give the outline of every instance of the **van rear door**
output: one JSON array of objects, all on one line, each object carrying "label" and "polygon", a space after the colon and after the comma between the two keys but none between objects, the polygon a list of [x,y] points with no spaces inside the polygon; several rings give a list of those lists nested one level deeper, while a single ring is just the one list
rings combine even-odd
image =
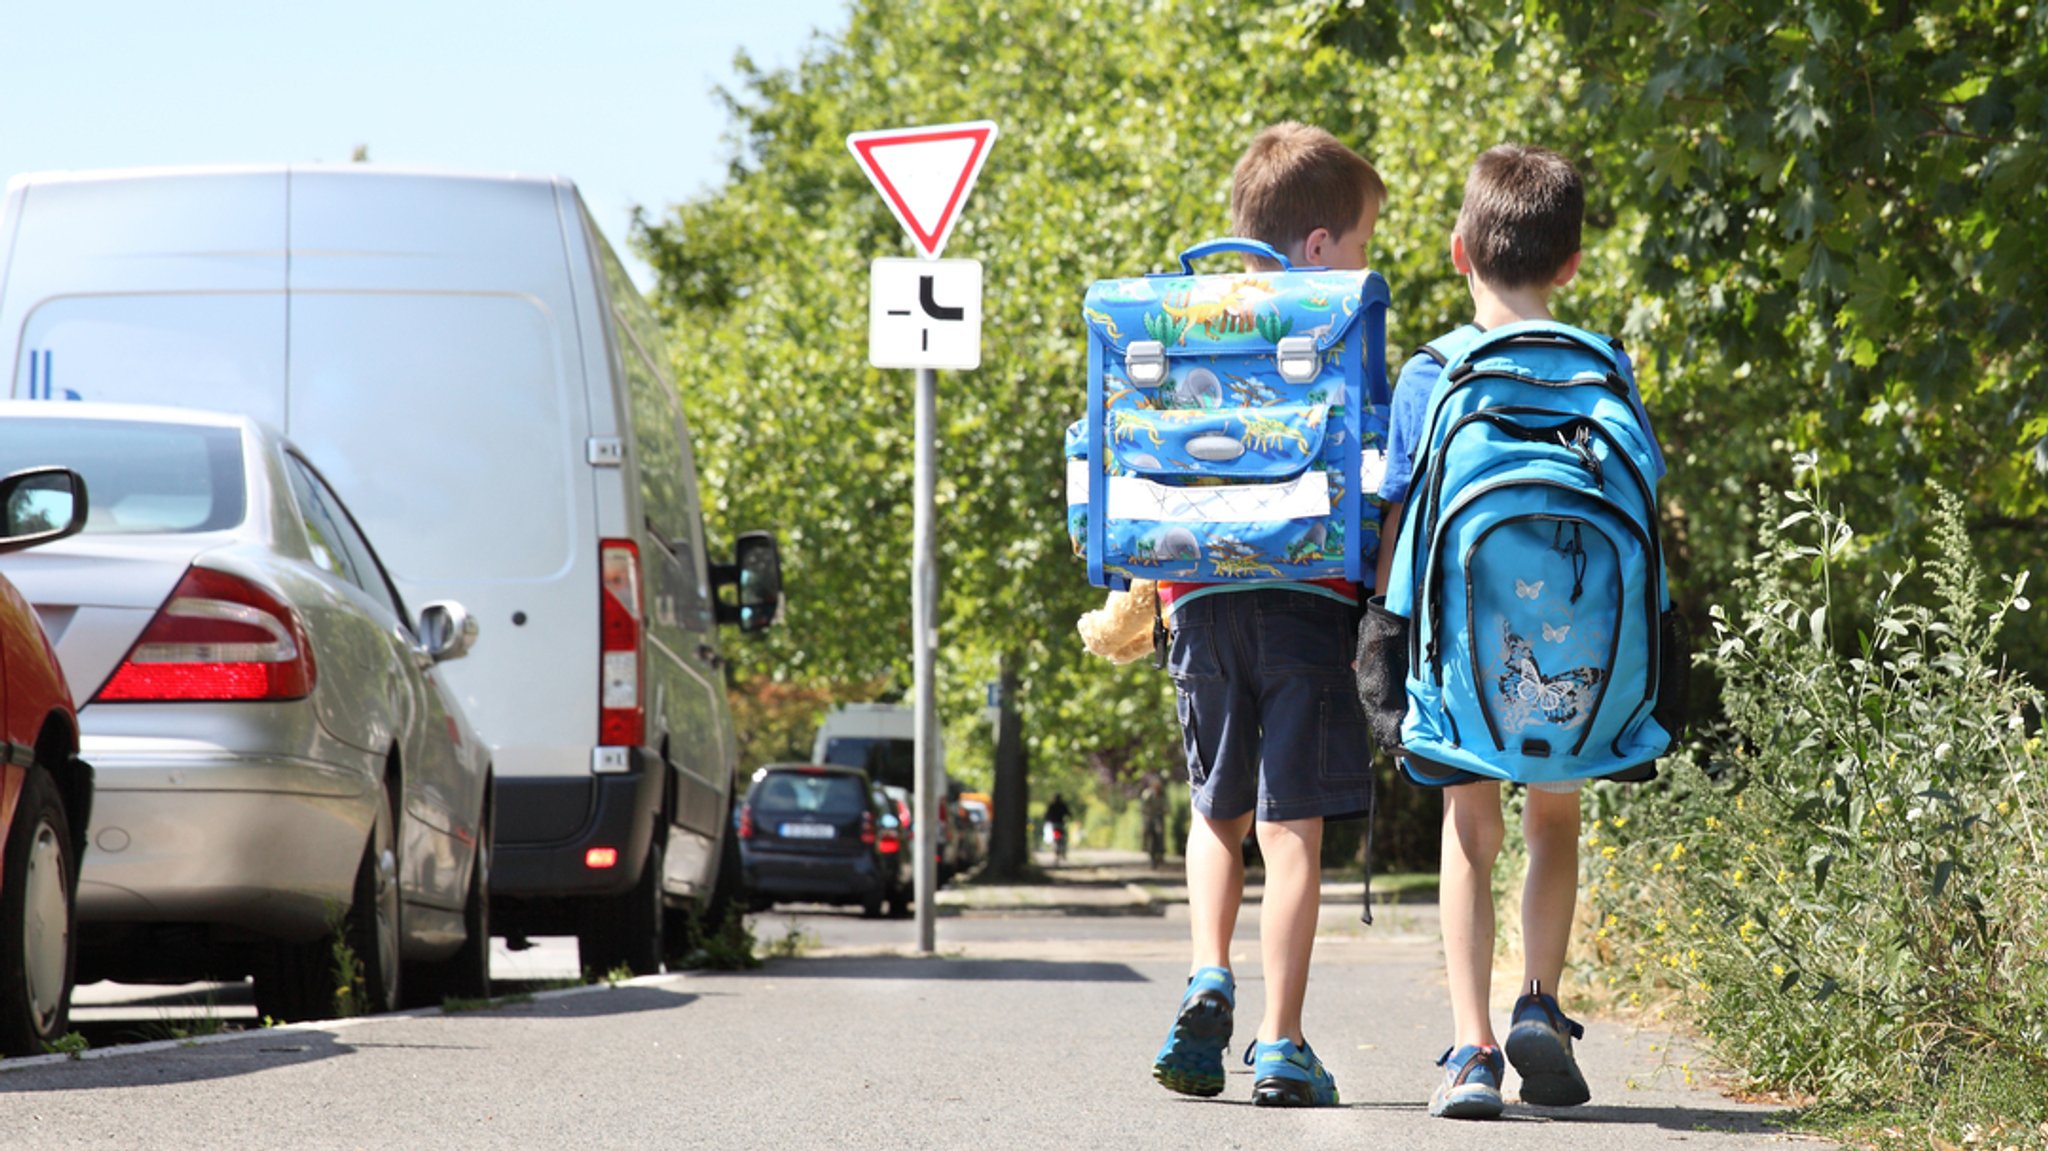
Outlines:
[{"label": "van rear door", "polygon": [[[292,179],[290,356],[287,429],[359,519],[412,610],[434,599],[459,599],[482,625],[474,656],[439,669],[493,748],[498,776],[562,776],[586,787],[597,726],[596,558],[590,468],[579,452],[588,433],[579,338],[554,187],[548,183],[343,170],[294,169]],[[556,839],[577,833],[589,815],[586,801],[543,809],[559,826],[518,828],[523,839]]]}]

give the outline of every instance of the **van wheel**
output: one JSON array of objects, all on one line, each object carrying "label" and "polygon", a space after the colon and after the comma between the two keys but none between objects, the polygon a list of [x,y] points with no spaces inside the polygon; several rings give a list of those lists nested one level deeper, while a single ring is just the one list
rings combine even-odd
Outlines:
[{"label": "van wheel", "polygon": [[478,840],[464,906],[465,941],[460,949],[446,960],[406,965],[405,1000],[413,1006],[439,1006],[449,998],[480,1000],[490,998],[491,933],[489,887],[492,834],[490,809],[486,807],[477,832]]},{"label": "van wheel", "polygon": [[76,864],[67,816],[54,781],[43,767],[31,765],[25,778],[0,867],[0,949],[0,1055],[19,1056],[43,1054],[43,1045],[66,1034],[75,960],[73,934]]},{"label": "van wheel", "polygon": [[579,958],[587,973],[602,977],[623,966],[634,975],[661,974],[666,951],[664,903],[661,884],[665,855],[665,829],[657,828],[641,873],[634,886],[622,895],[592,902],[583,932],[579,934]]}]

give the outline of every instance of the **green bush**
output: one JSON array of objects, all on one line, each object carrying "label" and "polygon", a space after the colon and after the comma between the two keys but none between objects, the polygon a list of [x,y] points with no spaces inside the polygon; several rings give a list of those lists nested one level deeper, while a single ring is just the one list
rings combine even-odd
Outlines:
[{"label": "green bush", "polygon": [[2023,575],[1988,597],[1965,534],[1961,502],[1943,492],[1931,528],[1939,557],[1924,570],[1932,607],[1910,601],[1922,585],[1909,570],[1879,581],[1876,601],[1856,611],[1832,599],[1856,534],[1808,488],[1767,500],[1761,551],[1727,607],[1713,611],[1713,650],[1702,658],[1722,678],[1727,721],[1652,788],[1598,790],[1585,854],[1592,938],[1578,950],[1595,977],[1630,995],[1673,991],[1712,1044],[1758,1086],[1814,1099],[1818,1118],[1873,1129],[1903,1121],[1955,1139],[1995,1131],[2001,1144],[2048,1145],[2048,868],[2043,865],[2041,698],[2001,666],[1994,642],[2009,612],[2026,610]]}]

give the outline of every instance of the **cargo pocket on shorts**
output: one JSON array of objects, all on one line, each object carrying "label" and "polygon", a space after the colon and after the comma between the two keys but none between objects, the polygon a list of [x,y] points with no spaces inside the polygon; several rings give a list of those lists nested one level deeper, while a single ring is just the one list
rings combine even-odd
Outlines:
[{"label": "cargo pocket on shorts", "polygon": [[1372,742],[1366,715],[1361,708],[1352,685],[1339,676],[1330,676],[1320,688],[1319,724],[1321,733],[1319,763],[1320,776],[1325,783],[1368,784],[1372,777]]},{"label": "cargo pocket on shorts", "polygon": [[1364,619],[1359,632],[1355,670],[1358,701],[1366,714],[1376,746],[1391,752],[1400,748],[1400,733],[1408,702],[1405,684],[1408,670],[1409,620],[1385,609],[1383,595],[1368,599]]},{"label": "cargo pocket on shorts", "polygon": [[1222,679],[1221,666],[1214,648],[1214,632],[1206,613],[1199,615],[1183,610],[1171,634],[1167,667],[1175,686],[1177,720],[1182,736],[1188,778],[1192,787],[1199,790],[1207,780],[1211,767],[1209,757],[1204,754],[1201,738],[1201,709],[1198,705],[1198,693]]}]

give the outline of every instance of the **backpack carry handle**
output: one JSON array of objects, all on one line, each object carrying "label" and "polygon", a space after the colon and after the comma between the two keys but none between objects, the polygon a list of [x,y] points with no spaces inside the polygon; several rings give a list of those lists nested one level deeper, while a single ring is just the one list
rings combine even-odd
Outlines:
[{"label": "backpack carry handle", "polygon": [[1283,271],[1292,270],[1292,262],[1272,246],[1260,241],[1244,238],[1224,237],[1201,242],[1184,251],[1180,257],[1182,274],[1193,275],[1193,264],[1195,260],[1218,254],[1233,253],[1252,255],[1276,261]]}]

